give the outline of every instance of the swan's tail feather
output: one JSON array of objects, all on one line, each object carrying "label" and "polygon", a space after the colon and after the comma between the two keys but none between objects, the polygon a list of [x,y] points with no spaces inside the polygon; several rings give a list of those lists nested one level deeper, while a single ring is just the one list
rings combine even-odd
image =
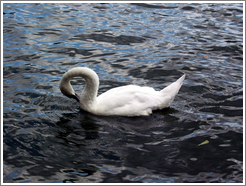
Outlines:
[{"label": "swan's tail feather", "polygon": [[175,96],[178,92],[182,85],[183,81],[185,78],[185,73],[184,75],[179,78],[179,79],[168,86],[159,92],[161,92],[163,94],[169,94]]},{"label": "swan's tail feather", "polygon": [[183,80],[184,80],[186,75],[185,74],[179,78],[176,82],[182,84]]}]

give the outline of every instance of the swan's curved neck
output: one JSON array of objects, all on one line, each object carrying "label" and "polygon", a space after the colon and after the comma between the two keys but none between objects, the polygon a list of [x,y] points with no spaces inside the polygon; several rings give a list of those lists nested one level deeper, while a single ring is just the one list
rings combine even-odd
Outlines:
[{"label": "swan's curved neck", "polygon": [[64,89],[62,92],[67,96],[69,95],[65,92],[73,92],[74,94],[74,91],[70,83],[70,80],[74,77],[81,77],[85,79],[86,83],[86,85],[84,91],[83,91],[80,99],[80,103],[83,104],[89,104],[95,100],[97,96],[99,84],[99,79],[96,73],[92,70],[88,68],[84,67],[76,67],[78,68],[74,68],[66,72],[63,77],[60,86],[61,90]]}]

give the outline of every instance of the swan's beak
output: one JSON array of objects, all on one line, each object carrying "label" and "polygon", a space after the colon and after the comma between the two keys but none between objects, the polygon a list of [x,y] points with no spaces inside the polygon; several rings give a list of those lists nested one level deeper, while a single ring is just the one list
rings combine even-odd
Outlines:
[{"label": "swan's beak", "polygon": [[76,99],[79,103],[80,102],[80,98],[75,92],[75,101]]},{"label": "swan's beak", "polygon": [[69,96],[69,97],[74,99],[79,102],[80,102],[80,98],[76,93],[73,95]]}]

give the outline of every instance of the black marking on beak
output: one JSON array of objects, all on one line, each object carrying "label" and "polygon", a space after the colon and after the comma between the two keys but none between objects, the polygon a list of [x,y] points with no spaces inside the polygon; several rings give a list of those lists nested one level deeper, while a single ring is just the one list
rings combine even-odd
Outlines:
[{"label": "black marking on beak", "polygon": [[76,93],[73,95],[67,97],[72,98],[79,102],[80,102],[80,98]]}]

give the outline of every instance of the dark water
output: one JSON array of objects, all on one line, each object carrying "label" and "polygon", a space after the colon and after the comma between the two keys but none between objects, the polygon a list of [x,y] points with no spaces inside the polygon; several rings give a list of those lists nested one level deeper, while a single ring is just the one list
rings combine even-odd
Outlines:
[{"label": "dark water", "polygon": [[[201,182],[238,183],[243,182],[243,4],[228,3],[224,4],[100,4],[39,4],[3,3],[3,10],[3,181],[19,183],[26,182],[39,183],[124,182],[170,183]],[[86,66],[96,71],[100,79],[100,93],[117,86],[131,84],[153,87],[159,90],[177,79],[183,74],[187,75],[183,85],[170,108],[154,112],[150,117],[105,117],[97,116],[81,111],[77,102],[62,95],[59,89],[59,82],[64,72],[73,67]],[[72,83],[76,91],[80,93],[85,83],[80,79],[74,79]]]}]

